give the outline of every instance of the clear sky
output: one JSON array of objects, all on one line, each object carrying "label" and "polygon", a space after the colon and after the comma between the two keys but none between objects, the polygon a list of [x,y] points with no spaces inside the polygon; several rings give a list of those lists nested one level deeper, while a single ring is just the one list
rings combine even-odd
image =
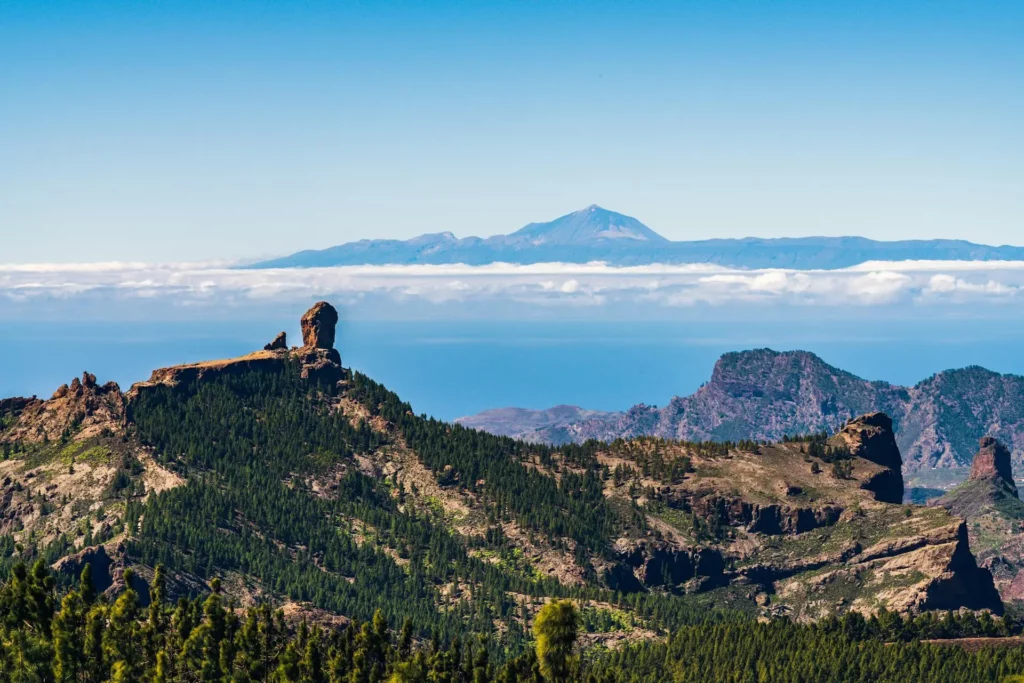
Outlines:
[{"label": "clear sky", "polygon": [[195,260],[272,255],[359,239],[451,230],[460,235],[506,232],[595,203],[635,216],[669,238],[858,234],[881,239],[957,237],[992,243],[1024,243],[1024,2],[823,0],[622,2],[202,2],[86,2],[1,0],[0,5],[0,262],[112,260]]}]

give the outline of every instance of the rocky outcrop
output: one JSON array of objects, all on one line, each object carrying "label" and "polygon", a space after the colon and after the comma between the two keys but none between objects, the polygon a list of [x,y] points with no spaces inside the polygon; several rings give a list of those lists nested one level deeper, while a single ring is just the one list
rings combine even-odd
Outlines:
[{"label": "rocky outcrop", "polygon": [[[120,543],[83,548],[80,552],[61,558],[52,567],[59,574],[67,576],[69,581],[78,578],[87,564],[89,565],[93,589],[97,595],[105,595],[111,600],[126,589],[125,573],[130,566],[125,546]],[[149,604],[150,598],[148,582],[136,572],[129,572],[130,587],[138,594],[141,605],[145,606]]]},{"label": "rocky outcrop", "polygon": [[971,549],[981,565],[991,570],[997,588],[1005,599],[1020,599],[1024,593],[1024,538],[1020,533],[1024,527],[1024,503],[1020,500],[1011,472],[1010,456],[1008,450],[994,438],[981,438],[969,479],[930,503],[931,506],[942,507],[969,523]]},{"label": "rocky outcrop", "polygon": [[164,386],[186,388],[197,382],[222,376],[241,375],[252,372],[278,372],[284,367],[286,356],[272,351],[258,351],[238,358],[166,367],[154,370],[147,382],[135,383],[129,392],[129,399],[133,399],[142,392],[156,386]]},{"label": "rocky outcrop", "polygon": [[309,309],[301,318],[301,324],[304,346],[295,352],[301,363],[301,377],[326,385],[333,385],[342,379],[340,355],[334,347],[338,314],[335,308],[322,300]]},{"label": "rocky outcrop", "polygon": [[985,609],[1002,615],[1003,606],[990,572],[979,567],[970,549],[966,524],[961,522],[952,529],[946,528],[946,535],[935,534],[919,547],[892,558],[883,558],[881,567],[892,571],[901,563],[909,570],[930,576],[909,590],[903,590],[894,605],[898,608],[905,607],[905,611],[942,610],[955,610],[964,607],[974,610]]},{"label": "rocky outcrop", "polygon": [[849,421],[829,442],[833,447],[847,448],[852,456],[862,458],[885,468],[863,483],[862,487],[874,493],[877,500],[896,504],[903,503],[904,485],[902,474],[902,458],[896,441],[891,418],[883,413],[876,412],[860,416]]},{"label": "rocky outcrop", "polygon": [[649,588],[673,588],[695,580],[701,590],[723,585],[726,581],[726,562],[720,549],[705,547],[680,549],[663,542],[640,541],[634,544],[617,548],[618,563],[607,571],[606,581],[613,590],[632,592]]},{"label": "rocky outcrop", "polygon": [[[1017,523],[1024,520],[1024,504],[1019,500],[1019,496],[1012,474],[1009,451],[994,438],[986,437],[980,440],[979,449],[972,466],[970,478],[944,495],[930,502],[931,506],[940,506],[967,520],[978,522],[987,517],[1000,518]],[[1001,543],[999,545],[1009,547],[1017,544]],[[1022,557],[1017,556],[1014,563],[1021,562]],[[1019,550],[1015,548],[1015,555],[1019,555]],[[1005,522],[997,526],[1005,527]]]},{"label": "rocky outcrop", "polygon": [[135,384],[129,392],[129,401],[148,389],[156,386],[187,387],[197,382],[221,376],[241,375],[253,372],[279,372],[292,360],[298,361],[300,374],[305,379],[318,383],[326,389],[333,389],[343,376],[340,354],[333,346],[338,315],[334,307],[325,302],[319,302],[306,312],[301,319],[305,346],[288,351],[285,332],[281,333],[261,350],[237,358],[180,365],[155,370],[148,381]]},{"label": "rocky outcrop", "polygon": [[282,331],[275,337],[273,341],[264,346],[264,351],[280,351],[287,350],[287,337],[286,332]]},{"label": "rocky outcrop", "polygon": [[760,581],[767,592],[777,592],[779,604],[787,605],[791,615],[801,619],[814,619],[834,613],[837,607],[868,613],[874,612],[880,605],[902,613],[918,613],[930,610],[986,610],[1002,615],[1003,605],[989,571],[978,566],[970,550],[966,525],[961,522],[953,523],[913,533],[889,537],[863,550],[856,544],[835,560],[814,564],[798,557],[795,566],[758,566],[743,570],[745,574]]},{"label": "rocky outcrop", "polygon": [[973,461],[969,480],[978,480],[982,479],[997,480],[1012,489],[1013,495],[1019,497],[1013,477],[1010,452],[1004,445],[994,438],[986,436],[979,441],[979,449]]},{"label": "rocky outcrop", "polygon": [[653,498],[664,502],[671,508],[695,515],[705,521],[715,520],[722,525],[743,528],[748,532],[769,535],[796,534],[835,524],[840,518],[843,511],[841,507],[829,504],[811,507],[773,503],[754,503],[735,497],[696,494],[686,491],[674,491],[668,486],[664,492],[656,491]]},{"label": "rocky outcrop", "polygon": [[[749,585],[754,593],[777,596],[775,604],[788,606],[782,611],[802,619],[813,619],[833,613],[838,607],[872,613],[879,605],[905,613],[966,608],[1002,614],[1003,606],[989,570],[979,567],[970,550],[966,524],[950,519],[949,523],[915,532],[898,525],[892,528],[894,534],[866,548],[853,539],[831,550],[778,555],[755,553],[746,559],[721,547],[707,545],[688,548],[661,541],[642,540],[616,544],[616,563],[605,571],[605,583],[615,591],[669,590],[702,591],[728,585],[737,588]],[[838,604],[830,597],[839,594],[852,597],[851,601]],[[794,548],[807,545],[800,534],[791,540]]]},{"label": "rocky outcrop", "polygon": [[834,443],[846,446],[854,456],[863,458],[887,468],[899,470],[902,464],[901,456],[896,441],[891,418],[884,413],[876,412],[856,417],[848,422],[833,439]]},{"label": "rocky outcrop", "polygon": [[17,398],[0,401],[0,418],[7,417],[0,420],[0,442],[22,441],[28,443],[34,443],[72,438],[86,438],[97,435],[105,430],[116,431],[124,425],[125,410],[124,401],[119,386],[112,381],[100,386],[94,374],[86,372],[81,376],[58,388],[49,400]]},{"label": "rocky outcrop", "polygon": [[301,327],[303,339],[303,345],[307,348],[334,349],[336,327],[339,317],[336,309],[330,304],[321,300],[308,310],[301,318]]},{"label": "rocky outcrop", "polygon": [[44,402],[35,397],[12,397],[10,398],[0,399],[0,432],[2,432],[4,425],[4,418],[13,422],[25,409],[40,405]]}]

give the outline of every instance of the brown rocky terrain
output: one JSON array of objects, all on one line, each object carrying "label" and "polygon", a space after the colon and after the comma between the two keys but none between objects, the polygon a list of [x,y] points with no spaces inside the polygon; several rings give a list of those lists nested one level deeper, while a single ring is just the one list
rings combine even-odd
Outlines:
[{"label": "brown rocky terrain", "polygon": [[5,426],[0,436],[3,441],[33,443],[58,440],[73,431],[82,439],[94,436],[104,430],[118,429],[124,420],[124,400],[118,385],[112,382],[102,385],[98,384],[95,376],[87,372],[80,379],[76,377],[68,384],[61,385],[49,400],[28,399],[22,398],[6,399],[0,402],[0,418]]},{"label": "brown rocky terrain", "polygon": [[[606,492],[611,497],[643,505],[650,531],[642,537],[620,537],[615,546],[619,563],[608,568],[609,581],[621,589],[707,590],[721,587],[755,598],[764,614],[810,619],[848,609],[871,612],[881,606],[906,612],[963,606],[1001,610],[991,575],[974,562],[965,523],[941,509],[894,505],[903,498],[900,459],[887,416],[872,413],[851,421],[830,440],[823,457],[810,455],[812,442],[761,445],[717,450],[650,439],[616,446],[601,458],[608,465],[632,470]],[[656,453],[659,459],[687,458],[694,470],[678,483],[667,483],[642,475]],[[850,469],[832,467],[835,462],[849,463]]]},{"label": "brown rocky terrain", "polygon": [[672,398],[664,408],[640,404],[624,412],[602,413],[564,405],[544,412],[513,408],[492,410],[457,420],[466,426],[539,443],[582,443],[588,439],[609,440],[647,436],[684,440],[780,440],[789,435],[835,430],[852,417],[870,412],[883,412],[891,416],[907,473],[934,468],[955,468],[970,465],[978,439],[989,434],[1007,443],[1016,462],[1024,459],[1024,377],[999,374],[977,367],[942,372],[910,388],[868,381],[831,366],[813,354],[801,351],[783,352],[761,349],[725,354],[716,364],[710,381],[690,396]]},{"label": "brown rocky terrain", "polygon": [[50,399],[6,399],[0,403],[0,444],[5,458],[0,462],[0,534],[8,534],[16,541],[59,545],[70,551],[120,535],[125,502],[181,485],[181,479],[154,462],[149,451],[129,437],[127,400],[116,383],[98,384],[94,375],[87,373],[58,388]]}]

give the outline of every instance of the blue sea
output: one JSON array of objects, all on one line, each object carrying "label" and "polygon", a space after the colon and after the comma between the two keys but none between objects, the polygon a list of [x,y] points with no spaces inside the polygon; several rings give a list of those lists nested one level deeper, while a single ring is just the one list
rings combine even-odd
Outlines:
[{"label": "blue sea", "polygon": [[[691,393],[710,377],[715,361],[723,352],[753,348],[802,349],[815,352],[833,365],[869,379],[910,385],[941,370],[978,364],[997,371],[1024,374],[1024,323],[955,321],[801,322],[629,322],[364,322],[347,320],[339,331],[337,344],[345,364],[367,373],[411,402],[415,410],[449,420],[490,408],[512,406],[543,408],[558,404],[574,404],[593,409],[620,410],[641,402],[663,406],[672,396]],[[0,328],[0,396],[23,395],[49,396],[56,387],[88,369],[102,381],[115,380],[124,388],[148,377],[153,368],[180,363],[239,355],[261,347],[283,327],[271,323],[206,321],[191,323],[93,323],[7,322]],[[299,332],[286,327],[293,345]]]}]

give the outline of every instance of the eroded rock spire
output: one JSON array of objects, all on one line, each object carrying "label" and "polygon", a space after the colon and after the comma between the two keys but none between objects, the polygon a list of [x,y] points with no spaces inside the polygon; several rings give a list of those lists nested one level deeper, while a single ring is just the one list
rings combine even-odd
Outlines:
[{"label": "eroded rock spire", "polygon": [[1008,485],[1014,495],[1019,497],[1012,474],[1011,455],[1009,449],[995,438],[987,436],[980,439],[979,444],[979,450],[973,459],[970,476],[971,480],[985,479],[1000,481]]},{"label": "eroded rock spire", "polygon": [[303,339],[303,345],[308,348],[330,349],[334,348],[336,326],[339,318],[337,311],[332,305],[324,301],[320,301],[308,310],[301,318],[301,327]]}]

